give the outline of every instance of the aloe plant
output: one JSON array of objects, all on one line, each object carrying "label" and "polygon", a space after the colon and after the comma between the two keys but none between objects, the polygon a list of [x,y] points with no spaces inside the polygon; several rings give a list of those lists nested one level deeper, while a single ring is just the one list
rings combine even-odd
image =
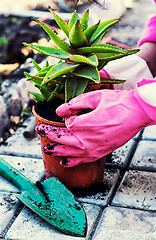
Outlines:
[{"label": "aloe plant", "polygon": [[53,11],[49,8],[54,17],[55,21],[67,36],[68,41],[63,41],[52,29],[49,25],[39,20],[33,20],[42,27],[57,46],[57,48],[24,43],[24,45],[30,47],[38,52],[58,59],[58,63],[50,66],[48,61],[42,69],[34,60],[33,63],[37,70],[36,76],[28,73],[25,73],[27,80],[32,80],[37,88],[40,90],[40,93],[31,92],[36,102],[37,101],[52,101],[57,97],[61,98],[66,102],[67,102],[74,97],[85,92],[88,85],[92,84],[113,83],[121,83],[126,80],[104,78],[100,78],[99,72],[109,61],[124,57],[125,56],[136,53],[139,50],[127,50],[108,44],[100,44],[101,40],[110,29],[113,26],[121,20],[119,19],[114,19],[102,22],[100,22],[88,27],[89,11],[88,9],[81,18],[79,16],[76,11],[73,12],[68,24]]}]

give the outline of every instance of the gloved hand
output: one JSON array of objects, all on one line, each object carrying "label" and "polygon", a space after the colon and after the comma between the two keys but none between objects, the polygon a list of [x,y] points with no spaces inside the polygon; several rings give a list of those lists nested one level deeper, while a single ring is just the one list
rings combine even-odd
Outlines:
[{"label": "gloved hand", "polygon": [[113,87],[116,90],[122,90],[120,89],[127,90],[131,90],[135,88],[137,82],[139,82],[143,79],[153,79],[153,76],[147,65],[146,61],[145,61],[140,57],[135,54],[134,55],[130,55],[117,60],[111,61],[103,68],[105,69],[100,70],[100,77],[107,77],[117,79],[122,79],[126,80],[124,83],[120,84],[114,84]]},{"label": "gloved hand", "polygon": [[[70,167],[75,166],[81,163],[96,161],[99,158],[103,157],[124,144],[138,133],[142,129],[146,126],[156,124],[156,106],[153,106],[141,98],[139,94],[139,87],[146,84],[156,83],[156,80],[144,80],[137,84],[136,89],[129,91],[125,90],[121,91],[115,90],[99,90],[83,94],[60,106],[56,112],[60,117],[64,117],[67,128],[53,127],[49,125],[43,124],[37,126],[36,129],[39,134],[50,139],[56,143],[45,145],[43,151],[48,154],[52,154],[56,156],[64,156],[64,159],[59,163],[65,167]],[[82,110],[89,111],[88,113],[78,114]]]}]

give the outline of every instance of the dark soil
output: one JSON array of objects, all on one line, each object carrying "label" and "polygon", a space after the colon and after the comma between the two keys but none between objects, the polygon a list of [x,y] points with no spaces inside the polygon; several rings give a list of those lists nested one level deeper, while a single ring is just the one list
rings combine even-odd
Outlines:
[{"label": "dark soil", "polygon": [[62,118],[61,118],[57,115],[55,111],[56,111],[56,108],[60,106],[60,105],[64,103],[64,101],[60,99],[55,99],[57,100],[53,100],[52,104],[51,102],[45,102],[47,101],[42,102],[38,102],[35,107],[35,109],[38,114],[39,115],[44,118],[52,121],[62,122],[63,121]]}]

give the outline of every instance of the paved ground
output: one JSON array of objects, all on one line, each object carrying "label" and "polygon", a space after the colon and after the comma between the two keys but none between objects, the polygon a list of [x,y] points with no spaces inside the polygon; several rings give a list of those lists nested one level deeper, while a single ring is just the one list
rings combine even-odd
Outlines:
[{"label": "paved ground", "polygon": [[[111,161],[107,161],[105,173],[104,182],[99,192],[78,198],[84,207],[86,213],[88,224],[88,228],[86,240],[98,240],[102,239],[109,240],[156,240],[156,145],[156,126],[150,126],[145,129],[136,136],[125,145],[117,150],[113,152]],[[16,194],[20,191],[1,176],[0,177],[0,239],[11,240],[36,240],[40,239],[45,240],[58,239],[56,240],[81,239],[85,239],[65,235],[57,231],[30,210],[24,206],[16,199]],[[10,137],[5,145],[0,146],[0,156],[28,177],[34,182],[43,176],[43,166],[39,142],[39,138],[28,139],[24,138],[23,134],[32,117],[25,121],[23,126],[16,131],[15,134]],[[119,29],[114,30],[112,33],[116,40],[121,40],[121,42],[134,46],[136,43],[145,21],[154,11],[154,5],[152,0],[143,0],[137,3],[134,9],[127,12]],[[138,8],[142,5],[142,9]]]}]

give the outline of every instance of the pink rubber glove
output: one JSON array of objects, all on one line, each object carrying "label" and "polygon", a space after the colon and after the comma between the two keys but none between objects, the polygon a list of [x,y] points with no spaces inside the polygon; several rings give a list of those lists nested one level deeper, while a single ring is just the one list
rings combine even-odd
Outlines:
[{"label": "pink rubber glove", "polygon": [[[68,103],[61,105],[57,110],[57,114],[62,117],[65,117],[67,128],[53,127],[49,125],[43,124],[36,127],[37,132],[55,142],[55,143],[44,146],[44,152],[51,155],[60,156],[64,157],[60,164],[66,167],[70,167],[75,166],[81,163],[90,162],[94,161],[108,154],[121,146],[137,134],[140,130],[149,125],[156,124],[156,106],[153,106],[144,101],[140,96],[138,90],[140,86],[150,83],[156,82],[156,80],[143,80],[139,83],[138,83],[135,89],[130,91],[124,90],[121,91],[117,90],[99,90],[83,94],[73,99]],[[90,110],[90,112],[81,115],[79,114],[74,114],[82,110]]]},{"label": "pink rubber glove", "polygon": [[146,24],[142,35],[139,41],[138,42],[138,46],[140,47],[143,43],[148,42],[156,42],[156,14],[154,17],[150,18]]},{"label": "pink rubber glove", "polygon": [[[100,77],[106,78],[119,79],[123,79],[127,80],[123,83],[121,84],[115,84],[113,85],[113,89],[118,90],[124,89],[125,90],[131,90],[135,88],[137,82],[139,82],[143,79],[151,79],[154,77],[153,76],[145,60],[135,54],[134,55],[130,55],[117,60],[111,61],[102,69],[99,71],[100,75]],[[107,86],[103,87],[106,88],[106,87]]]}]

